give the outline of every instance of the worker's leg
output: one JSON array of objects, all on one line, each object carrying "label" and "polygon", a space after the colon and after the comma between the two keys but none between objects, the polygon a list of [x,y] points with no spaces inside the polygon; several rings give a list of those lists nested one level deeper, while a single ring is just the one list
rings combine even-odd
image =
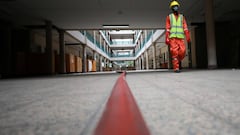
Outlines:
[{"label": "worker's leg", "polygon": [[179,67],[180,71],[182,68],[182,62],[181,62],[185,57],[186,52],[186,48],[184,42],[184,40],[183,39],[179,39],[176,41],[179,47],[178,53]]},{"label": "worker's leg", "polygon": [[177,41],[176,41],[179,46],[178,57],[179,61],[182,61],[184,58],[186,54],[186,48],[184,42],[184,40],[182,39],[177,39]]},{"label": "worker's leg", "polygon": [[174,71],[179,70],[179,66],[178,55],[178,50],[179,48],[177,43],[175,39],[170,39],[170,50],[172,57],[172,62]]}]

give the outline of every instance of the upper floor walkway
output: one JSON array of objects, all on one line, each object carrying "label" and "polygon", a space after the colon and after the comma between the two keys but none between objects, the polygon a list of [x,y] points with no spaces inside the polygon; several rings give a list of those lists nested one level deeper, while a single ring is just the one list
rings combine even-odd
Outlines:
[{"label": "upper floor walkway", "polygon": [[[92,35],[85,31],[67,31],[68,35],[69,34],[76,39],[82,44],[86,45],[87,46],[98,53],[111,61],[128,61],[135,60],[146,51],[146,49],[152,45],[157,40],[163,35],[165,31],[160,29],[158,30],[153,30],[147,35],[145,40],[143,40],[137,47],[137,41],[129,42],[123,41],[125,42],[110,42],[110,41],[107,37],[106,33],[103,31],[99,31],[102,36],[105,40],[107,45],[108,45],[111,50],[123,48],[126,49],[133,49],[134,51],[132,54],[116,55],[111,52],[112,51],[107,51],[104,46],[99,43]],[[138,36],[136,38],[140,37],[141,31],[138,31],[139,34],[135,34]]]}]

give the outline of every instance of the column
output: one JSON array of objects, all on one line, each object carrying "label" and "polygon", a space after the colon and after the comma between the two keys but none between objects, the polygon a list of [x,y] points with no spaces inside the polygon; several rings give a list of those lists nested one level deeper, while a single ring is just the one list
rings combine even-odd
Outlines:
[{"label": "column", "polygon": [[136,63],[136,70],[139,70],[139,58],[135,59],[137,60]]},{"label": "column", "polygon": [[52,41],[52,23],[53,22],[49,21],[44,22],[46,23],[46,49],[47,61],[48,73],[52,74],[54,73],[53,58],[53,53],[52,48],[53,50]]},{"label": "column", "polygon": [[102,62],[102,56],[100,54],[99,57],[100,69],[98,69],[102,72],[103,71]]},{"label": "column", "polygon": [[215,33],[214,17],[213,0],[205,0],[205,12],[206,28],[207,44],[208,63],[208,68],[217,68],[217,63],[216,50]]},{"label": "column", "polygon": [[60,73],[66,73],[65,58],[65,50],[64,35],[64,30],[59,30],[59,43],[60,47],[59,45],[60,51],[60,58],[59,56],[60,60],[59,59],[60,62],[60,66],[59,64],[60,69]]},{"label": "column", "polygon": [[132,62],[134,63],[133,66],[137,71],[137,59]]},{"label": "column", "polygon": [[93,60],[97,61],[96,60],[96,52],[97,51],[93,50]]},{"label": "column", "polygon": [[[93,52],[93,59],[95,62],[97,64],[96,58],[97,59],[96,51],[94,49]],[[93,71],[97,71],[97,67],[96,66],[98,65],[92,65],[92,67]],[[92,62],[92,64],[93,64],[93,63]]]},{"label": "column", "polygon": [[107,60],[104,56],[104,67],[106,70],[107,64]]},{"label": "column", "polygon": [[139,58],[137,58],[136,67],[137,65],[136,69],[139,70],[140,69],[139,62],[140,61]]},{"label": "column", "polygon": [[156,43],[153,43],[153,69],[156,69]]},{"label": "column", "polygon": [[139,60],[139,64],[138,62],[139,66],[139,70],[143,69],[142,68],[142,60],[140,55]]},{"label": "column", "polygon": [[141,55],[142,59],[142,69],[145,69],[145,64],[144,57],[144,53]]},{"label": "column", "polygon": [[148,54],[148,50],[147,48],[145,52],[146,60],[146,69],[149,70],[149,59]]},{"label": "column", "polygon": [[138,65],[140,71],[141,69],[141,55],[138,59]]},{"label": "column", "polygon": [[88,64],[86,60],[86,46],[84,43],[82,46],[82,71],[84,74],[87,70],[87,65],[85,64]]}]

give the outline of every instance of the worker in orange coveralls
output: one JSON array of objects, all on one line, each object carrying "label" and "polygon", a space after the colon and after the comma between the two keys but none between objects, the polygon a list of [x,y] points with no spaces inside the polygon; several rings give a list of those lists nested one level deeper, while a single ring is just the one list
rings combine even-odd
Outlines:
[{"label": "worker in orange coveralls", "polygon": [[185,18],[182,14],[180,14],[178,10],[179,10],[180,4],[175,0],[173,0],[170,4],[170,9],[172,9],[173,13],[169,14],[166,19],[166,39],[165,41],[167,45],[170,45],[170,51],[172,58],[173,69],[175,73],[180,73],[180,69],[179,65],[184,58],[185,57],[186,49],[184,42],[185,35],[186,37],[187,42],[190,43],[190,36],[189,32]]}]

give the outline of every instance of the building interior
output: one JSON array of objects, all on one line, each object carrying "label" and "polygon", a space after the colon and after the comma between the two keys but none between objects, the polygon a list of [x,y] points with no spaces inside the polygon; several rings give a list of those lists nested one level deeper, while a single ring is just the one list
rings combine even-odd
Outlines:
[{"label": "building interior", "polygon": [[[165,42],[165,23],[166,17],[171,11],[169,8],[169,1],[161,1],[153,0],[148,2],[131,0],[132,1],[115,1],[101,0],[62,2],[58,2],[54,0],[37,2],[22,0],[1,0],[1,76],[9,77],[13,76],[46,74],[94,72],[109,71],[114,71],[125,68],[129,70],[167,69],[171,69],[171,58],[169,54],[169,49]],[[209,3],[195,0],[191,1],[182,0],[180,10],[186,18],[191,35],[191,48],[187,45],[187,50],[186,57],[182,63],[182,68],[239,68],[239,29],[237,26],[239,22],[239,8],[234,0],[229,1],[215,0],[208,8]],[[213,26],[213,30],[206,29],[206,23]],[[210,14],[210,19],[206,19],[206,14]],[[210,47],[216,53],[210,53]],[[213,42],[213,47],[210,46],[208,42]],[[206,33],[214,33],[210,36]],[[214,61],[212,66],[210,61]]]}]

